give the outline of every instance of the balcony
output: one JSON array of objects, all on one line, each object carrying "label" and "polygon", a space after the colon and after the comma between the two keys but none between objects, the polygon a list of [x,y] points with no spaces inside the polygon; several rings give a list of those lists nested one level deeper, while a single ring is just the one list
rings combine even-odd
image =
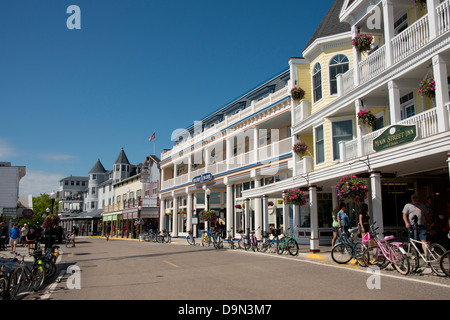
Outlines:
[{"label": "balcony", "polygon": [[[341,157],[340,162],[349,161],[375,153],[373,149],[373,140],[377,138],[381,133],[387,129],[386,127],[362,136],[361,140],[356,139],[349,141],[340,143],[340,153]],[[417,115],[403,120],[396,124],[401,125],[416,125],[417,133],[417,139],[423,139],[438,134],[438,118],[436,108],[434,108]],[[446,105],[447,115],[450,121],[450,103]],[[362,143],[361,148],[359,148],[359,143]],[[359,153],[358,150],[362,150]]]},{"label": "balcony", "polygon": [[[428,45],[431,41],[449,31],[450,29],[450,0],[447,0],[436,7],[433,15],[427,14],[418,20],[388,42],[369,54],[366,58],[358,63],[358,73],[359,79],[356,79],[354,67],[338,78],[339,86],[341,89],[340,95],[344,95],[348,93],[358,86],[368,82],[376,77],[392,66],[405,62],[421,49]],[[434,15],[436,19],[436,24],[431,23],[431,19]],[[389,58],[387,45],[389,48],[393,57]]]}]

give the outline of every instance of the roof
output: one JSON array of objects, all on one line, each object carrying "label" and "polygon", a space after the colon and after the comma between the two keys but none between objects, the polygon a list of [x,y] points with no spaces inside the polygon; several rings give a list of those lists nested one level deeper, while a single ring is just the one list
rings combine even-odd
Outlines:
[{"label": "roof", "polygon": [[94,166],[92,168],[89,172],[89,174],[98,173],[105,173],[106,171],[99,159],[98,159]]},{"label": "roof", "polygon": [[345,22],[340,22],[339,16],[345,0],[335,0],[327,13],[322,21],[305,47],[305,49],[307,48],[317,39],[351,31],[351,28],[349,24]]},{"label": "roof", "polygon": [[123,148],[122,147],[121,151],[118,156],[115,162],[113,163],[116,164],[130,164],[126,155]]}]

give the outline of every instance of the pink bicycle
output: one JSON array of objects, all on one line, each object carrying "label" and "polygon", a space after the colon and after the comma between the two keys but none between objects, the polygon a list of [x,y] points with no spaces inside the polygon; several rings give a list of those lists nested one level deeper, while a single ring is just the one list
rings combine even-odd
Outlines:
[{"label": "pink bicycle", "polygon": [[402,246],[402,242],[390,242],[396,237],[392,236],[388,236],[381,240],[378,237],[376,231],[379,227],[375,228],[373,223],[370,227],[370,232],[367,233],[363,239],[363,243],[367,245],[371,244],[371,239],[376,243],[368,247],[363,254],[363,260],[366,266],[376,266],[383,270],[390,262],[396,270],[401,274],[406,275],[410,272],[410,263],[406,253]]}]

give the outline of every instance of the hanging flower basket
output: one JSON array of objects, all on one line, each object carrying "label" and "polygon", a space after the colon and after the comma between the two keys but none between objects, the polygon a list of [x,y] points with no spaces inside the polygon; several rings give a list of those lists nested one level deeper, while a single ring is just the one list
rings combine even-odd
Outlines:
[{"label": "hanging flower basket", "polygon": [[305,92],[304,90],[300,88],[294,87],[291,91],[291,95],[294,100],[301,100],[305,96]]},{"label": "hanging flower basket", "polygon": [[416,7],[420,7],[425,8],[426,6],[427,1],[425,0],[414,0],[414,3]]},{"label": "hanging flower basket", "polygon": [[59,226],[60,221],[60,217],[58,215],[54,214],[55,215],[50,215],[46,217],[43,223],[42,227],[45,229]]},{"label": "hanging flower basket", "polygon": [[364,125],[363,124],[368,126],[371,127],[375,124],[376,118],[374,114],[369,110],[361,110],[357,115],[358,121],[360,125]]},{"label": "hanging flower basket", "polygon": [[373,37],[369,35],[364,34],[360,34],[353,38],[352,40],[352,44],[358,51],[362,53],[370,50],[371,48],[371,44],[373,40]]},{"label": "hanging flower basket", "polygon": [[425,96],[431,98],[435,98],[435,94],[436,86],[435,81],[433,77],[425,77],[422,81],[419,86],[419,91],[418,91],[420,95]]},{"label": "hanging flower basket", "polygon": [[178,213],[181,215],[187,214],[186,213],[186,211],[183,210]]},{"label": "hanging flower basket", "polygon": [[305,205],[307,201],[305,193],[298,189],[291,189],[286,191],[283,199],[286,204],[300,205],[301,206]]},{"label": "hanging flower basket", "polygon": [[207,221],[213,223],[217,218],[216,214],[214,210],[208,210],[210,211],[203,210],[199,215],[201,221]]},{"label": "hanging flower basket", "polygon": [[294,152],[299,155],[302,155],[307,151],[308,147],[305,142],[299,142],[294,144],[293,149]]},{"label": "hanging flower basket", "polygon": [[271,201],[269,201],[268,204],[268,206],[274,206],[274,203]]},{"label": "hanging flower basket", "polygon": [[238,209],[242,209],[242,206],[238,204],[239,205],[235,205],[235,208]]},{"label": "hanging flower basket", "polygon": [[337,195],[340,200],[345,201],[349,201],[360,202],[367,198],[368,189],[365,183],[362,179],[359,179],[355,176],[349,175],[345,175],[347,176],[342,177],[340,181],[337,183],[336,190]]}]

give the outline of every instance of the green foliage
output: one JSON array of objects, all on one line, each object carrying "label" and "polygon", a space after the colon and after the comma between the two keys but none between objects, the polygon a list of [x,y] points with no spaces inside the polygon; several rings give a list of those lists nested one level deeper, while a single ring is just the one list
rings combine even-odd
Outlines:
[{"label": "green foliage", "polygon": [[[31,219],[20,219],[18,223],[21,225],[25,224],[30,225],[42,225],[44,219],[44,215],[47,215],[46,211],[47,207],[51,213],[52,201],[50,195],[44,193],[37,197],[33,197],[33,205],[34,217]],[[58,212],[58,201],[55,201],[54,206],[53,212],[56,213]]]}]

